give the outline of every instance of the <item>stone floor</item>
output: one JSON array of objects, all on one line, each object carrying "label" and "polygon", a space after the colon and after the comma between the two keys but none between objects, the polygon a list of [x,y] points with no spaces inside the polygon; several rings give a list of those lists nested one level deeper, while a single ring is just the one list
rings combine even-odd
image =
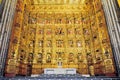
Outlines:
[{"label": "stone floor", "polygon": [[23,76],[19,76],[12,78],[7,78],[1,77],[0,80],[120,80],[120,78],[112,78],[100,76],[98,77],[93,77],[95,76],[91,77],[84,77],[78,74],[72,75],[51,75],[42,74],[42,75],[37,76],[39,77],[32,77],[28,76],[24,77]]}]

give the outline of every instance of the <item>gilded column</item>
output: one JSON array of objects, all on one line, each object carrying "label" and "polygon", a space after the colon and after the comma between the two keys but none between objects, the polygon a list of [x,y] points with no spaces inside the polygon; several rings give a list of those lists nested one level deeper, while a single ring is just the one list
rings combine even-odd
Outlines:
[{"label": "gilded column", "polygon": [[15,76],[17,73],[18,75],[19,67],[18,61],[19,63],[18,56],[18,49],[20,42],[20,35],[22,24],[23,19],[24,5],[24,0],[18,0],[17,2],[15,15],[13,25],[11,34],[11,38],[9,46],[8,55],[6,63],[5,76]]}]

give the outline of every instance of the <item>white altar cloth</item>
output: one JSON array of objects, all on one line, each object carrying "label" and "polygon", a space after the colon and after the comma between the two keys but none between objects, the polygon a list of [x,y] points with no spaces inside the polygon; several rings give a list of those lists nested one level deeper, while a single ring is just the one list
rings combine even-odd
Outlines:
[{"label": "white altar cloth", "polygon": [[76,74],[76,69],[74,68],[48,68],[44,69],[44,74]]}]

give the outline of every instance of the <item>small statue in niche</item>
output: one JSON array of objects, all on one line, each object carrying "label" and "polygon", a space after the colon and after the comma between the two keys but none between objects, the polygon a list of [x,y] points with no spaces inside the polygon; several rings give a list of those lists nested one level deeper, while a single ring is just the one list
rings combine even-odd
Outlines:
[{"label": "small statue in niche", "polygon": [[95,26],[95,22],[92,22],[91,26],[92,25],[91,29],[92,27],[94,30]]},{"label": "small statue in niche", "polygon": [[73,19],[74,24],[76,24],[76,22],[78,22],[75,16]]},{"label": "small statue in niche", "polygon": [[96,59],[97,61],[101,61],[102,59],[102,54],[101,54],[99,49],[97,49],[96,52]]},{"label": "small statue in niche", "polygon": [[[38,16],[38,23],[41,24],[45,24],[45,23],[44,19],[40,16],[39,18]],[[44,16],[43,13],[42,16]]]},{"label": "small statue in niche", "polygon": [[32,41],[30,41],[29,47],[33,47],[35,42],[34,40]]},{"label": "small statue in niche", "polygon": [[60,18],[58,18],[57,23],[61,23],[60,24],[62,23],[62,19]]},{"label": "small statue in niche", "polygon": [[51,35],[52,34],[52,30],[51,29],[47,29],[46,35],[47,33],[47,35]]},{"label": "small statue in niche", "polygon": [[43,47],[43,40],[40,40],[38,44],[39,44],[39,47]]},{"label": "small statue in niche", "polygon": [[85,40],[85,44],[86,46],[90,45],[90,40]]},{"label": "small statue in niche", "polygon": [[70,47],[73,47],[73,41],[71,40],[69,40],[68,43]]},{"label": "small statue in niche", "polygon": [[66,24],[69,24],[69,19],[70,18],[66,17]]},{"label": "small statue in niche", "polygon": [[63,43],[64,45],[63,40],[57,40],[56,44],[58,48],[59,47],[63,47]]},{"label": "small statue in niche", "polygon": [[14,27],[16,27],[20,28],[20,23],[16,23],[15,22]]},{"label": "small statue in niche", "polygon": [[40,63],[42,63],[42,53],[38,53],[38,58],[37,62]]},{"label": "small statue in niche", "polygon": [[56,17],[54,23],[57,24],[58,22],[57,23],[57,19]]},{"label": "small statue in niche", "polygon": [[98,16],[99,23],[103,23],[102,20],[101,16]]},{"label": "small statue in niche", "polygon": [[72,62],[74,62],[74,54],[73,53],[69,53],[69,60],[70,64]]},{"label": "small statue in niche", "polygon": [[47,42],[47,47],[52,47],[52,42],[53,41],[49,40]]},{"label": "small statue in niche", "polygon": [[47,53],[47,58],[46,62],[49,63],[51,63],[51,57],[52,59],[51,54],[52,53]]},{"label": "small statue in niche", "polygon": [[82,53],[78,53],[78,54],[77,58],[79,63],[80,62],[82,61]]},{"label": "small statue in niche", "polygon": [[105,64],[110,66],[112,63],[112,59],[106,59],[105,62]]},{"label": "small statue in niche", "polygon": [[75,34],[77,35],[81,35],[81,34],[80,31],[81,33],[80,29],[76,28],[75,29]]},{"label": "small statue in niche", "polygon": [[75,18],[74,19],[75,24],[79,24],[80,22],[81,21],[77,18],[79,17]]},{"label": "small statue in niche", "polygon": [[73,33],[72,29],[67,29],[67,31],[68,35],[73,34]]},{"label": "small statue in niche", "polygon": [[58,15],[57,13],[56,22],[57,24],[61,24],[62,22],[62,18],[61,20],[62,14],[60,12]]},{"label": "small statue in niche", "polygon": [[33,53],[29,53],[28,58],[28,62],[30,62],[30,64],[33,60]]},{"label": "small statue in niche", "polygon": [[29,16],[29,18],[28,23],[31,24],[36,24],[37,20],[37,18],[36,14],[32,14],[32,12]]},{"label": "small statue in niche", "polygon": [[14,58],[15,56],[15,52],[14,50],[11,54],[11,57]]},{"label": "small statue in niche", "polygon": [[103,39],[102,42],[103,44],[109,41],[107,39]]},{"label": "small statue in niche", "polygon": [[42,34],[44,33],[43,29],[40,29],[38,33],[39,34],[43,35]]},{"label": "small statue in niche", "polygon": [[45,19],[45,23],[47,24],[50,24],[50,19]]},{"label": "small statue in niche", "polygon": [[24,50],[21,50],[20,59],[20,60],[24,60],[26,55]]},{"label": "small statue in niche", "polygon": [[24,60],[25,58],[25,53],[21,53],[20,58],[20,60]]},{"label": "small statue in niche", "polygon": [[36,29],[35,28],[31,28],[30,31],[30,35],[34,36],[36,32]]},{"label": "small statue in niche", "polygon": [[62,58],[63,57],[63,53],[65,52],[56,52],[57,54],[57,59]]},{"label": "small statue in niche", "polygon": [[16,6],[16,10],[17,12],[21,12],[22,14],[22,9],[21,2],[19,0]]},{"label": "small statue in niche", "polygon": [[109,59],[110,57],[109,51],[107,50],[106,49],[105,53],[104,53],[106,58]]},{"label": "small statue in niche", "polygon": [[101,21],[101,23],[99,23],[99,27],[104,27],[104,25]]},{"label": "small statue in niche", "polygon": [[90,35],[89,30],[84,28],[83,29],[85,35]]},{"label": "small statue in niche", "polygon": [[31,41],[29,45],[29,47],[33,47],[33,42]]},{"label": "small statue in niche", "polygon": [[62,28],[57,28],[55,32],[56,35],[63,35],[64,33]]},{"label": "small statue in niche", "polygon": [[28,23],[31,24],[35,24],[36,22],[36,18],[30,17],[29,18]]},{"label": "small statue in niche", "polygon": [[12,42],[15,44],[19,43],[18,42],[18,41],[17,37],[15,37]]},{"label": "small statue in niche", "polygon": [[77,43],[77,47],[81,47],[82,46],[81,41],[78,40]]},{"label": "small statue in niche", "polygon": [[67,20],[67,24],[72,24],[74,20],[73,21],[72,17],[68,17]]},{"label": "small statue in niche", "polygon": [[89,65],[93,64],[93,60],[92,55],[91,53],[87,53],[87,60]]},{"label": "small statue in niche", "polygon": [[45,17],[44,22],[46,25],[47,23],[47,19]]}]

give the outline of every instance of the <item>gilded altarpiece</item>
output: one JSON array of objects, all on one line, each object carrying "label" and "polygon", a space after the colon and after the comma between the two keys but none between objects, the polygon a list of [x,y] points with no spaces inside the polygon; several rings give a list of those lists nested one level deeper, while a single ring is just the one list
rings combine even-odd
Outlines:
[{"label": "gilded altarpiece", "polygon": [[89,3],[83,5],[75,4],[67,4],[62,5],[52,4],[31,4],[29,0],[23,1],[25,0],[18,0],[16,8],[16,11],[13,26],[11,38],[6,66],[6,74],[12,73],[15,74],[24,75],[39,74],[43,73],[43,69],[46,68],[58,68],[59,62],[61,62],[62,69],[63,68],[77,68],[77,72],[81,74],[100,75],[102,75],[115,74],[115,70],[114,65],[112,52],[108,33],[104,14],[100,0],[93,0],[93,2],[87,2]]}]

